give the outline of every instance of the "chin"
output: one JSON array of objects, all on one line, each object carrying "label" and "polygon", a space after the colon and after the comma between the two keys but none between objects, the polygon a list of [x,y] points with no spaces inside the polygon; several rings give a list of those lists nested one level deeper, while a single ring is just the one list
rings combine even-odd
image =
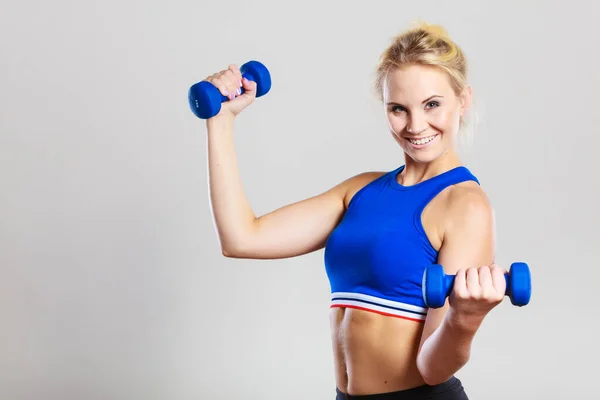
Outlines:
[{"label": "chin", "polygon": [[441,154],[437,153],[423,154],[406,153],[408,157],[410,157],[414,162],[424,164],[430,163],[434,161],[439,158]]},{"label": "chin", "polygon": [[418,163],[428,163],[433,161],[439,158],[445,152],[437,146],[433,146],[421,149],[416,149],[408,143],[403,146],[404,153],[414,161]]}]

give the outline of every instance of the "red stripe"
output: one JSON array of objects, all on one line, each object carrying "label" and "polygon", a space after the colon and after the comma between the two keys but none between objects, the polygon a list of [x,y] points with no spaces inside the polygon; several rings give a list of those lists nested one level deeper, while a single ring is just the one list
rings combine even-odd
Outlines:
[{"label": "red stripe", "polygon": [[353,305],[335,304],[330,306],[330,308],[339,308],[341,307],[350,308],[376,313],[381,315],[399,318],[408,320],[416,322],[426,322],[423,320],[417,319],[404,316],[401,316],[397,315],[374,310],[366,308]]}]

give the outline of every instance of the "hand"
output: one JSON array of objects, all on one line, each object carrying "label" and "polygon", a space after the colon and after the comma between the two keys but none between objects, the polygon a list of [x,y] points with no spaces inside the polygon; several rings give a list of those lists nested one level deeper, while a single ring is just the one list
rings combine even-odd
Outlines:
[{"label": "hand", "polygon": [[484,266],[477,268],[470,268],[466,270],[458,270],[455,279],[453,289],[449,297],[449,304],[454,314],[462,321],[471,321],[475,323],[480,323],[487,314],[504,299],[506,291],[506,282],[504,274],[507,272],[495,264],[489,266]]},{"label": "hand", "polygon": [[[223,102],[220,111],[218,115],[229,114],[234,117],[238,115],[244,109],[254,101],[256,97],[256,83],[243,78],[241,72],[237,66],[233,64],[228,68],[210,76],[204,79],[212,84],[225,96],[229,98],[229,101]],[[241,94],[240,88],[243,88],[245,93]]]}]

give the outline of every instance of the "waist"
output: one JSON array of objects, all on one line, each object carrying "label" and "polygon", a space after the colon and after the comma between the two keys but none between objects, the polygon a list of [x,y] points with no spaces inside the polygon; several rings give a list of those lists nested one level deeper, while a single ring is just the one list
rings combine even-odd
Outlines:
[{"label": "waist", "polygon": [[397,391],[377,393],[365,395],[354,395],[343,392],[338,388],[336,388],[336,400],[425,400],[435,398],[450,400],[451,399],[468,399],[461,382],[457,377],[453,376],[447,381],[438,385],[432,386],[426,385],[422,385],[409,389]]},{"label": "waist", "polygon": [[424,382],[418,370],[416,362],[423,326],[423,324],[405,319],[385,316],[377,313],[338,306],[331,309],[331,335],[333,345],[337,387],[345,393],[376,393],[402,390],[423,385]]}]

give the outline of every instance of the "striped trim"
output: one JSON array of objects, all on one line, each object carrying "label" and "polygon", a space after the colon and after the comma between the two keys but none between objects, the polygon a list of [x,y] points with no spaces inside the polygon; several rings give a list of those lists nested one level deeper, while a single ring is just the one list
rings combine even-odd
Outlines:
[{"label": "striped trim", "polygon": [[427,313],[427,308],[417,306],[405,303],[398,302],[358,293],[342,292],[334,292],[331,296],[331,308],[340,307],[352,308],[367,311],[374,312],[383,315],[401,318],[420,322],[425,321]]}]

